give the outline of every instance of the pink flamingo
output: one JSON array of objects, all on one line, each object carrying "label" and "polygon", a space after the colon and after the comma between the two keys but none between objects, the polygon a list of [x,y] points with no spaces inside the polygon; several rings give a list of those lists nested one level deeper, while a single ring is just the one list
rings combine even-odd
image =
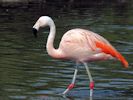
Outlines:
[{"label": "pink flamingo", "polygon": [[[105,39],[101,36],[91,31],[83,29],[78,28],[67,31],[63,36],[58,49],[55,49],[53,45],[56,33],[56,28],[54,22],[50,17],[46,16],[43,16],[39,18],[33,27],[33,32],[36,38],[37,36],[37,32],[41,26],[42,27],[48,26],[50,27],[50,31],[47,42],[46,46],[48,54],[54,58],[61,59],[75,60],[77,66],[78,63],[83,63],[84,67],[85,66],[90,82],[90,96],[94,95],[93,94],[94,84],[91,74],[87,65],[87,62],[100,61],[111,59],[118,59],[126,68],[128,67],[128,63],[125,59],[110,43]],[[65,94],[74,87],[77,73],[78,71],[77,67],[75,67],[75,70],[73,78],[71,83],[63,93],[64,94]]]}]

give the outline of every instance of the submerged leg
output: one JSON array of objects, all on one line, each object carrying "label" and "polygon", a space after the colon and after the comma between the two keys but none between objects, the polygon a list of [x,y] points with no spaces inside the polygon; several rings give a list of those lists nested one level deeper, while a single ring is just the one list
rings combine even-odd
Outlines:
[{"label": "submerged leg", "polygon": [[90,82],[90,97],[92,97],[93,93],[94,86],[94,82],[92,78],[91,74],[87,65],[87,63],[83,63],[86,69]]},{"label": "submerged leg", "polygon": [[77,66],[77,64],[75,70],[71,84],[67,87],[67,89],[61,94],[65,94],[74,87],[77,74],[78,71]]}]

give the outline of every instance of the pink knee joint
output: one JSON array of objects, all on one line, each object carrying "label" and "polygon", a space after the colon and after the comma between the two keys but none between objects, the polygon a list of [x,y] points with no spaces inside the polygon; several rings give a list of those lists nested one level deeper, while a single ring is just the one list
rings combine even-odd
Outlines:
[{"label": "pink knee joint", "polygon": [[94,82],[92,82],[94,81],[90,82],[90,89],[92,89],[93,91],[94,87]]},{"label": "pink knee joint", "polygon": [[72,84],[69,85],[68,88],[70,91],[74,86],[73,82]]}]

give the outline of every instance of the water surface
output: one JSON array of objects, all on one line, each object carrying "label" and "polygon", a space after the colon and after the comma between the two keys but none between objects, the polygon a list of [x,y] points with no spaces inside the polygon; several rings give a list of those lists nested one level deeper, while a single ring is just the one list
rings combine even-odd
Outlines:
[{"label": "water surface", "polygon": [[[111,61],[90,63],[89,66],[93,77],[95,81],[94,100],[114,100],[118,99],[123,100],[133,100],[133,71],[132,67],[133,51],[133,20],[132,18],[133,14],[132,12],[133,10],[129,3],[127,7],[122,9],[120,6],[113,6],[82,7],[78,7],[67,9],[54,8],[53,6],[52,10],[46,12],[42,10],[33,8],[18,8],[20,9],[12,8],[1,8],[0,21],[0,84],[0,99],[3,100],[66,100],[89,100],[89,82],[84,66],[80,65],[77,79],[75,88],[69,92],[65,98],[57,94],[61,93],[67,86],[71,81],[74,70],[75,63],[71,61],[63,61],[54,59],[48,56],[45,47],[48,34],[50,28],[41,29],[38,35],[39,35],[37,39],[34,38],[32,34],[32,27],[40,15],[47,15],[51,16],[54,20],[56,24],[57,28],[57,33],[55,41],[55,47],[58,47],[59,42],[63,34],[69,29],[78,27],[88,29],[97,33],[103,36],[111,42],[111,44],[115,46],[117,50],[121,52],[126,59],[128,60],[130,65],[128,69],[123,68],[119,62],[115,61]],[[51,7],[48,6],[50,10]]]}]

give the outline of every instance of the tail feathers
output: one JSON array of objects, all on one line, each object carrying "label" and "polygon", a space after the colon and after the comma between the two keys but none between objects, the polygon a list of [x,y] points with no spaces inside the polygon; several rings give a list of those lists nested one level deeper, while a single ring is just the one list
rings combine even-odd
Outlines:
[{"label": "tail feathers", "polygon": [[116,58],[120,61],[122,61],[120,62],[124,65],[123,66],[127,68],[128,67],[128,63],[124,57],[116,50],[110,45],[108,44],[106,44],[100,41],[96,41],[96,45],[97,47],[102,49],[103,52],[111,55]]},{"label": "tail feathers", "polygon": [[124,57],[118,52],[116,51],[117,52],[116,57],[120,60],[124,67],[128,68],[128,63]]}]

